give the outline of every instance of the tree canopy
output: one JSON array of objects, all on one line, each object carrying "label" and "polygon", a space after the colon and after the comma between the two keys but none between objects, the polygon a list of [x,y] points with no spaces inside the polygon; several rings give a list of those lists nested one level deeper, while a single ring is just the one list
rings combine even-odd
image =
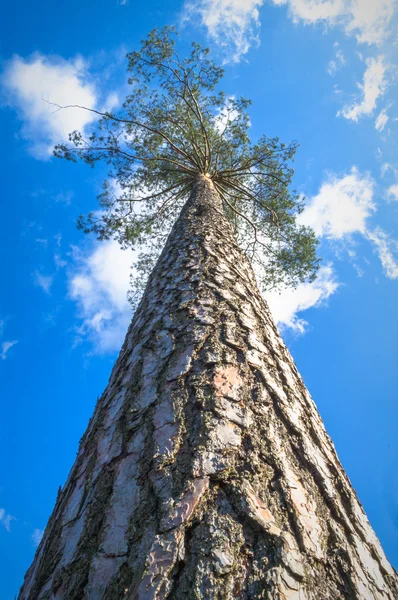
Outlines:
[{"label": "tree canopy", "polygon": [[106,112],[80,107],[98,114],[98,120],[88,133],[75,131],[69,135],[70,143],[56,146],[54,155],[74,161],[81,159],[93,167],[99,161],[105,161],[110,166],[109,177],[99,198],[101,210],[79,218],[79,225],[85,232],[94,232],[99,239],[117,239],[123,247],[132,247],[141,251],[136,266],[139,277],[136,283],[144,281],[199,174],[204,174],[211,178],[221,198],[226,215],[233,225],[238,240],[255,267],[263,288],[297,284],[315,279],[319,263],[316,253],[317,240],[313,231],[296,221],[303,208],[303,199],[291,187],[294,172],[291,165],[297,148],[297,143],[284,144],[276,137],[263,136],[253,142],[250,138],[249,99],[226,96],[218,87],[224,71],[209,58],[209,50],[194,42],[188,57],[180,58],[176,51],[176,33],[173,27],[152,30],[139,50],[127,54],[130,91],[119,110]]}]

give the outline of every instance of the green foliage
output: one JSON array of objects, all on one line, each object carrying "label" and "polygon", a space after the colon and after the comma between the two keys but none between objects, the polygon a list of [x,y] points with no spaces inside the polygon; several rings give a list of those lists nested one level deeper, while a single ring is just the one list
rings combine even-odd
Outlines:
[{"label": "green foliage", "polygon": [[167,27],[153,30],[142,44],[141,49],[127,55],[131,91],[118,112],[98,113],[99,119],[87,138],[80,132],[70,134],[70,145],[58,145],[54,155],[75,161],[79,158],[93,167],[97,161],[106,161],[110,166],[110,174],[100,198],[101,211],[80,218],[79,225],[85,232],[94,232],[99,239],[115,238],[125,247],[141,248],[142,252],[136,268],[141,275],[146,275],[200,173],[210,176],[222,199],[226,215],[233,224],[238,239],[260,274],[263,287],[290,285],[315,278],[319,262],[315,255],[317,242],[313,230],[297,224],[297,217],[303,209],[302,199],[291,189],[293,171],[291,166],[297,147],[295,143],[286,145],[277,138],[262,137],[254,144],[248,135],[250,124],[248,112],[250,101],[244,98],[228,97],[217,88],[224,71],[209,59],[209,51],[193,43],[188,58],[180,59],[175,50],[175,30]]}]

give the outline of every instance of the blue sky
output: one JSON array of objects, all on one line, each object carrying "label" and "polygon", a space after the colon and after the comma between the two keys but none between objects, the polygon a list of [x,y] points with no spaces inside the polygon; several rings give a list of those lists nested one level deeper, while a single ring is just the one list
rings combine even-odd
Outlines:
[{"label": "blue sky", "polygon": [[182,53],[194,39],[210,46],[216,59],[225,63],[224,90],[230,95],[244,95],[254,100],[251,111],[252,135],[278,135],[285,141],[297,140],[301,145],[296,158],[295,186],[307,198],[302,220],[314,227],[321,240],[322,267],[317,282],[269,296],[270,307],[321,413],[341,459],[391,562],[398,567],[398,440],[397,363],[398,207],[397,4],[392,0],[203,0],[194,2],[150,0],[146,2],[103,0],[55,4],[46,0],[33,4],[24,1],[4,7],[0,40],[1,80],[0,101],[3,216],[1,223],[0,369],[1,419],[0,529],[1,599],[13,600],[55,502],[58,486],[63,485],[95,403],[104,388],[132,314],[126,300],[130,265],[134,257],[111,241],[99,244],[75,230],[77,215],[95,209],[106,170],[65,163],[51,158],[51,148],[73,129],[90,127],[89,114],[73,110],[54,113],[44,99],[62,104],[78,103],[99,109],[117,107],[126,91],[125,52],[135,48],[153,26],[178,25]]}]

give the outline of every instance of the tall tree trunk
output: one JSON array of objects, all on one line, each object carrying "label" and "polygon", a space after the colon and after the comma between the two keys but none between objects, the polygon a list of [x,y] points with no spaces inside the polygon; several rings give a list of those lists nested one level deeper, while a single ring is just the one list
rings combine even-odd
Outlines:
[{"label": "tall tree trunk", "polygon": [[78,599],[105,600],[197,599],[216,600],[242,599],[307,600],[393,600],[398,598],[398,576],[388,562],[341,465],[313,403],[259,293],[249,262],[237,245],[211,181],[199,178],[154,270],[104,394],[99,401],[80,446],[78,456],[56,505],[19,596],[20,600]]}]

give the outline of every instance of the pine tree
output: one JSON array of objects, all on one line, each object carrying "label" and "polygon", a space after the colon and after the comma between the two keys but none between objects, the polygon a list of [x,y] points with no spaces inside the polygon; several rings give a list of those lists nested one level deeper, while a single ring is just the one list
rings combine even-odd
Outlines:
[{"label": "pine tree", "polygon": [[[75,146],[58,146],[57,154],[73,160],[77,155],[92,164],[101,159],[109,160],[123,193],[115,199],[109,182],[102,197],[103,212],[81,220],[82,227],[102,238],[115,236],[125,245],[144,248],[138,271],[144,276],[156,256],[156,245],[171,230],[145,288],[109,382],[80,443],[77,459],[61,492],[19,596],[20,600],[78,599],[105,600],[195,599],[354,600],[393,600],[398,597],[398,576],[389,564],[342,467],[315,407],[277,330],[256,283],[255,271],[262,267],[262,285],[292,284],[315,277],[317,264],[314,233],[296,224],[302,201],[290,190],[292,172],[288,165],[295,148],[264,137],[253,146],[248,137],[247,102],[212,93],[221,73],[197,44],[184,62],[176,58],[172,30],[153,31],[138,52],[129,55],[133,92],[118,115],[105,113],[88,141],[76,132],[70,137]],[[152,73],[158,78],[158,87],[152,87]]]}]

